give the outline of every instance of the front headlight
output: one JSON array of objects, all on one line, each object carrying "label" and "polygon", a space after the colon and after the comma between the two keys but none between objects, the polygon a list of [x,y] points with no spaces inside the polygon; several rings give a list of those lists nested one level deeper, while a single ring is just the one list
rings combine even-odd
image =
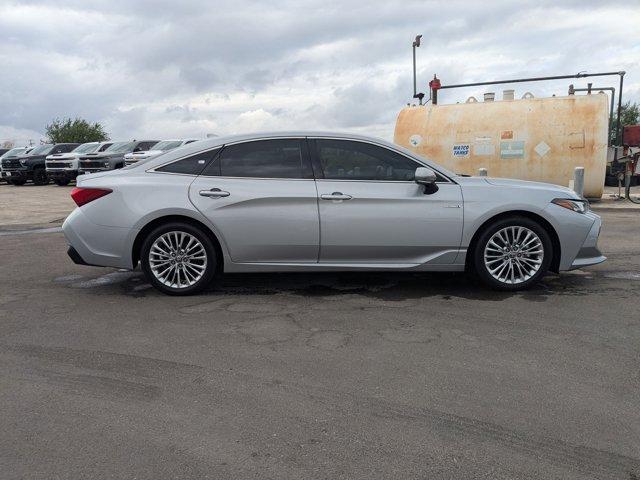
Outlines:
[{"label": "front headlight", "polygon": [[589,205],[588,201],[584,200],[569,199],[563,198],[556,198],[551,202],[561,207],[566,208],[575,212],[584,214],[589,211]]},{"label": "front headlight", "polygon": [[26,164],[27,160],[25,159],[21,159],[19,160],[20,164],[24,166]]}]

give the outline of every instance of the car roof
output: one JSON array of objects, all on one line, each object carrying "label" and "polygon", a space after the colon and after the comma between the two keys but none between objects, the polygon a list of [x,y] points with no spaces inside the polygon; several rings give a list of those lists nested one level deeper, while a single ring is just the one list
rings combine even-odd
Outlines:
[{"label": "car roof", "polygon": [[415,159],[450,177],[458,175],[444,167],[403,147],[379,138],[348,132],[306,131],[292,130],[290,131],[260,132],[214,137],[200,140],[169,151],[156,158],[133,167],[147,170],[163,164],[186,156],[233,143],[266,139],[289,138],[328,138],[361,141],[376,144],[397,151]]}]

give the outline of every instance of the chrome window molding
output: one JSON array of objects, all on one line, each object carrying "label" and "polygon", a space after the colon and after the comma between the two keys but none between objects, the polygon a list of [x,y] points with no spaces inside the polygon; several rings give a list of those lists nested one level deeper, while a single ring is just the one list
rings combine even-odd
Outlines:
[{"label": "chrome window molding", "polygon": [[303,180],[307,181],[311,180],[318,181],[336,181],[340,182],[347,181],[355,182],[388,183],[416,183],[412,180],[395,180],[353,179],[295,178],[255,177],[230,177],[206,175],[185,174],[169,172],[161,172],[156,170],[168,165],[205,152],[218,149],[221,150],[228,146],[266,140],[299,139],[318,139],[352,141],[363,143],[372,145],[390,150],[420,165],[431,169],[446,180],[445,182],[440,181],[434,183],[439,184],[457,184],[457,183],[435,167],[405,153],[383,144],[358,138],[327,136],[284,136],[274,136],[245,139],[220,145],[216,147],[195,152],[166,162],[144,171],[148,173],[193,176],[193,177],[204,176],[211,178],[244,179],[263,180]]}]

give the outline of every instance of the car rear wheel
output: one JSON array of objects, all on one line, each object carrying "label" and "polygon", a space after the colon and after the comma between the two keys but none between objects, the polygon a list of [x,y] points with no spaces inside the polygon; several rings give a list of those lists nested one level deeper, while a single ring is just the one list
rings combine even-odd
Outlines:
[{"label": "car rear wheel", "polygon": [[497,290],[514,291],[528,288],[538,282],[548,271],[553,256],[551,239],[547,231],[535,221],[525,217],[512,217],[500,220],[492,224],[481,233],[473,253],[475,271],[481,280],[490,287]]},{"label": "car rear wheel", "polygon": [[215,274],[217,263],[215,248],[211,240],[200,228],[184,223],[177,222],[163,225],[153,230],[144,240],[141,251],[141,259],[142,269],[150,283],[156,288],[164,293],[171,295],[189,295],[201,291],[210,284]]},{"label": "car rear wheel", "polygon": [[67,186],[70,182],[70,180],[68,179],[58,179],[54,181],[58,186]]},{"label": "car rear wheel", "polygon": [[45,169],[39,168],[38,168],[34,170],[33,175],[33,183],[36,185],[45,185],[49,183],[49,179]]}]

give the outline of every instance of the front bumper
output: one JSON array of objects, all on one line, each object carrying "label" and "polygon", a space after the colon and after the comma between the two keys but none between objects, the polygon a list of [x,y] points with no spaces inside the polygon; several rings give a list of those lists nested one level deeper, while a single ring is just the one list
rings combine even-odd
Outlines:
[{"label": "front bumper", "polygon": [[78,170],[73,170],[51,169],[47,168],[47,173],[52,180],[72,180],[76,178],[78,174]]},{"label": "front bumper", "polygon": [[81,167],[78,171],[78,175],[80,175],[94,173],[100,172],[109,171],[113,170],[113,168],[103,167],[105,168],[93,168]]},{"label": "front bumper", "polygon": [[600,217],[597,217],[592,226],[585,240],[579,250],[569,269],[572,270],[601,263],[605,261],[606,257],[602,255],[602,252],[598,249],[597,244],[601,228],[601,221]]},{"label": "front bumper", "polygon": [[3,169],[1,174],[3,179],[8,180],[14,179],[19,180],[28,180],[32,178],[33,171],[25,168],[16,169],[15,167],[11,169]]}]

